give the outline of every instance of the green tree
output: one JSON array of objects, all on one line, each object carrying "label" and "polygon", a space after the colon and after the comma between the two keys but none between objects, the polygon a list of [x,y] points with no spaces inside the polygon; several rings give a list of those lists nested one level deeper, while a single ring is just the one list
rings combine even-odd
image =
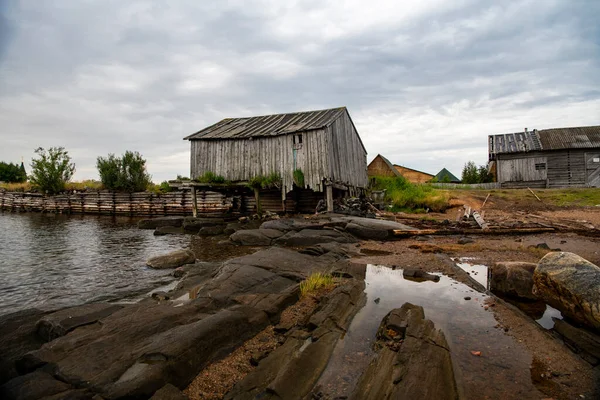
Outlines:
[{"label": "green tree", "polygon": [[493,175],[490,173],[485,165],[482,165],[478,167],[478,173],[479,183],[489,183],[493,181]]},{"label": "green tree", "polygon": [[468,161],[464,166],[462,173],[462,182],[468,184],[480,183],[479,182],[479,175],[477,167],[473,161]]},{"label": "green tree", "polygon": [[71,159],[66,150],[62,147],[52,147],[47,150],[40,147],[34,151],[39,157],[32,159],[30,180],[34,187],[49,194],[55,194],[64,191],[65,185],[72,177],[75,170],[75,164],[71,163]]},{"label": "green tree", "polygon": [[146,190],[151,181],[151,177],[146,170],[146,160],[137,152],[126,151],[120,158],[110,153],[107,158],[101,157],[97,157],[97,167],[103,186],[109,190],[133,192]]},{"label": "green tree", "polygon": [[21,166],[12,163],[0,162],[0,181],[12,183],[19,183],[27,181],[27,176],[21,163]]}]

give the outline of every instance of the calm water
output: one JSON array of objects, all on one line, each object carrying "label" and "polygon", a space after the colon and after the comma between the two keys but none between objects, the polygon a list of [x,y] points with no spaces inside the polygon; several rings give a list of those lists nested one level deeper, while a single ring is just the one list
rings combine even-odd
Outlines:
[{"label": "calm water", "polygon": [[170,270],[153,270],[145,267],[145,260],[154,255],[190,246],[190,237],[183,235],[154,237],[152,230],[141,230],[136,227],[136,220],[125,217],[72,216],[30,213],[17,214],[0,212],[0,315],[34,307],[42,309],[51,309],[80,304],[95,300],[112,300],[143,293],[174,280],[169,276]]}]

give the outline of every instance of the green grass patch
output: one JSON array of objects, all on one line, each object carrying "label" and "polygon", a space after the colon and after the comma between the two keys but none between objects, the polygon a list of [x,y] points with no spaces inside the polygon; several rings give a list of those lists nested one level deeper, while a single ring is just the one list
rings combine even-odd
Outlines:
[{"label": "green grass patch", "polygon": [[296,186],[303,188],[304,186],[304,175],[302,170],[301,169],[297,169],[293,171],[293,179]]},{"label": "green grass patch", "polygon": [[254,177],[249,180],[247,186],[253,189],[266,189],[276,187],[280,187],[282,181],[281,177],[278,173],[274,172],[268,175],[259,175]]},{"label": "green grass patch", "polygon": [[434,188],[429,185],[413,184],[403,177],[374,177],[371,181],[371,188],[374,190],[385,190],[385,200],[389,202],[392,206],[392,211],[417,212],[426,212],[427,210],[435,212],[444,212],[449,206],[449,195],[448,191]]},{"label": "green grass patch", "polygon": [[329,288],[334,286],[334,281],[332,275],[328,273],[315,272],[311,274],[308,278],[300,283],[300,288],[301,296],[305,296],[313,293],[317,291],[322,288]]},{"label": "green grass patch", "polygon": [[197,177],[195,180],[200,183],[209,183],[222,184],[226,182],[225,178],[210,171],[206,171],[205,173]]}]

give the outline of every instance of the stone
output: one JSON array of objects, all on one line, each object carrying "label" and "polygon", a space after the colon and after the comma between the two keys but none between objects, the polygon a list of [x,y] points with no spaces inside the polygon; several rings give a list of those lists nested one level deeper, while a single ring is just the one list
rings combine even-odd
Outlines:
[{"label": "stone", "polygon": [[510,297],[535,301],[537,298],[533,293],[533,277],[534,271],[537,265],[535,263],[519,262],[497,262],[490,269],[490,290],[494,293]]},{"label": "stone", "polygon": [[198,233],[198,235],[203,236],[214,236],[219,235],[224,233],[225,226],[223,225],[216,225],[214,226],[205,226],[200,229]]},{"label": "stone", "polygon": [[409,280],[417,282],[430,281],[437,282],[440,280],[440,276],[428,273],[419,269],[403,269],[403,278]]},{"label": "stone", "polygon": [[227,235],[231,235],[232,234],[239,230],[243,229],[240,223],[228,223],[225,228],[224,227],[223,233]]},{"label": "stone", "polygon": [[0,389],[0,398],[5,399],[28,400],[35,400],[65,392],[73,388],[72,386],[55,378],[47,372],[36,371],[31,373],[14,378],[3,385]]},{"label": "stone", "polygon": [[80,306],[65,309],[46,315],[39,320],[36,325],[36,332],[39,337],[48,342],[65,335],[76,328],[94,323],[108,316],[121,309],[123,306],[106,303],[91,303]]},{"label": "stone", "polygon": [[261,224],[260,229],[273,229],[278,230],[284,232],[295,231],[299,231],[305,229],[322,229],[325,224],[319,221],[311,222],[301,221],[293,219],[279,219],[277,220],[273,220],[267,221]]},{"label": "stone", "polygon": [[246,230],[241,230],[236,232],[229,237],[234,242],[247,246],[270,246],[273,240],[283,235],[283,232],[277,230],[269,229],[250,229]]},{"label": "stone", "polygon": [[179,278],[183,277],[186,273],[185,269],[182,267],[176,267],[178,268],[174,269],[173,274],[172,272],[173,277],[178,278]]},{"label": "stone", "polygon": [[177,250],[166,254],[153,257],[147,260],[146,265],[152,268],[157,269],[163,269],[176,268],[182,266],[186,264],[190,264],[194,263],[196,258],[194,254],[191,250]]},{"label": "stone", "polygon": [[184,234],[184,229],[181,227],[164,226],[160,226],[156,228],[154,232],[154,236],[162,236],[172,234]]},{"label": "stone", "polygon": [[143,229],[155,229],[159,227],[164,227],[168,226],[173,227],[181,227],[184,221],[184,217],[156,217],[158,218],[144,219],[138,221],[138,228]]},{"label": "stone", "polygon": [[578,328],[561,319],[553,318],[554,324],[554,330],[563,336],[564,340],[580,352],[587,353],[588,356],[584,358],[593,365],[597,365],[600,361],[600,336],[590,332],[582,328]]},{"label": "stone", "polygon": [[155,393],[149,400],[188,400],[188,397],[180,390],[172,384],[167,384],[157,391]]},{"label": "stone", "polygon": [[345,228],[347,232],[362,239],[383,240],[389,239],[393,237],[393,230],[416,230],[415,228],[399,223],[392,221],[371,219],[355,217],[347,217],[343,219],[348,222]]},{"label": "stone", "polygon": [[358,241],[355,238],[347,233],[329,229],[303,229],[303,230],[296,232],[295,231],[289,232],[273,241],[277,244],[288,246],[312,246],[323,243],[335,242],[338,243],[354,243]]},{"label": "stone", "polygon": [[162,291],[156,291],[158,292],[153,292],[151,296],[154,299],[158,301],[162,301],[169,300],[170,298],[170,297],[166,292]]},{"label": "stone", "polygon": [[533,293],[548,304],[557,309],[566,317],[589,328],[593,331],[600,332],[600,268],[594,264],[573,253],[565,252],[551,252],[541,259],[533,275],[534,285]]},{"label": "stone", "polygon": [[377,344],[380,349],[378,354],[363,373],[351,398],[356,400],[401,399],[442,399],[455,400],[459,397],[448,344],[442,331],[436,329],[433,323],[425,318],[423,308],[406,302],[401,308],[392,310],[382,321],[377,334]]},{"label": "stone", "polygon": [[461,245],[473,243],[476,242],[472,239],[467,237],[463,237],[459,239],[457,243]]},{"label": "stone", "polygon": [[219,225],[224,225],[226,221],[222,218],[202,218],[186,217],[183,221],[183,227],[186,232],[194,233],[198,233],[201,228],[214,226]]}]

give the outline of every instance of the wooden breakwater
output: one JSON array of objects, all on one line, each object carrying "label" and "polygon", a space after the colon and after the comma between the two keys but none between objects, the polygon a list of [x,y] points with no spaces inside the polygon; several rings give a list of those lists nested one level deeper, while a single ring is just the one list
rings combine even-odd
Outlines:
[{"label": "wooden breakwater", "polygon": [[[192,197],[190,191],[180,191],[158,194],[149,192],[121,193],[107,191],[79,192],[50,196],[37,193],[0,192],[0,207],[1,211],[18,212],[42,212],[59,213],[142,216],[181,216],[192,215]],[[197,192],[198,212],[205,214],[221,214],[230,211],[233,205],[233,196],[228,194],[208,191]]]}]

